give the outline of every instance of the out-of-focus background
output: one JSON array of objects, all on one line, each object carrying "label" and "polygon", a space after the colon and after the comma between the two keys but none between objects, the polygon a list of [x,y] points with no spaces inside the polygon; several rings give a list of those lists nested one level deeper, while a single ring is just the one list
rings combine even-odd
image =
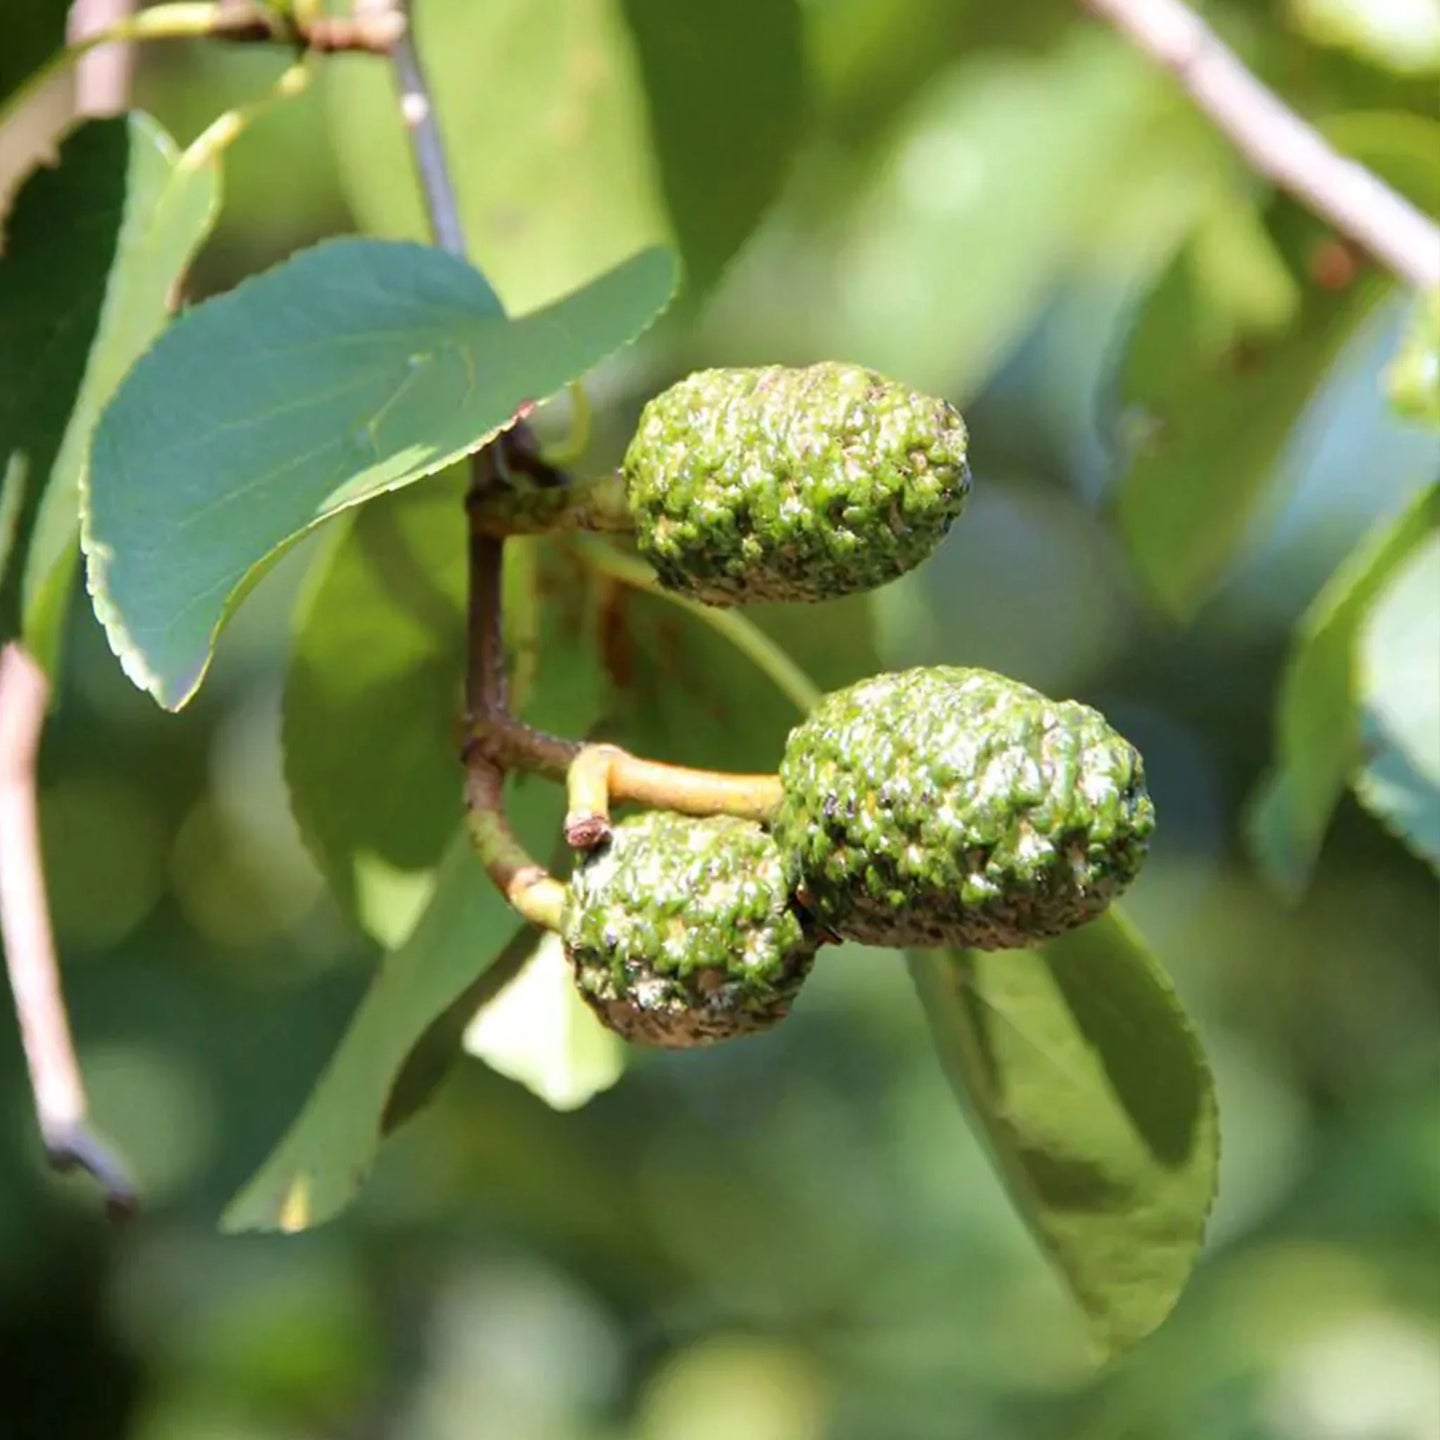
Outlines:
[{"label": "out-of-focus background", "polygon": [[[216,1216],[290,1121],[354,1006],[376,956],[330,903],[289,818],[278,747],[279,697],[301,554],[270,577],[223,641],[214,678],[192,709],[167,717],[123,679],[86,607],[75,606],[61,704],[42,758],[47,856],[73,1014],[99,1120],[136,1163],[148,1208],[127,1230],[106,1228],[89,1188],[43,1171],[14,1028],[0,1020],[0,1437],[30,1440],[1303,1440],[1435,1440],[1440,1434],[1440,987],[1434,878],[1352,800],[1341,804],[1312,886],[1292,904],[1260,879],[1244,841],[1244,810],[1270,757],[1275,690],[1295,620],[1363,529],[1435,475],[1435,438],[1390,417],[1379,385],[1403,309],[1397,291],[1345,324],[1318,396],[1299,419],[1233,565],[1188,625],[1171,624],[1152,603],[1109,518],[1118,449],[1133,421],[1116,400],[1127,331],[1179,243],[1187,244],[1203,316],[1225,342],[1278,330],[1353,258],[1318,237],[1283,253],[1264,229],[1266,194],[1167,83],[1067,0],[807,0],[799,142],[774,206],[704,304],[687,304],[594,381],[596,464],[613,462],[645,396],[697,365],[852,357],[947,395],[965,409],[974,436],[975,498],[935,561],[876,598],[872,641],[881,663],[975,662],[1101,706],[1145,751],[1162,825],[1130,908],[1174,976],[1216,1067],[1223,1121],[1222,1190],[1201,1269],[1170,1322],[1110,1373],[1092,1371],[1075,1314],[1015,1217],[950,1096],[899,958],[850,948],[824,960],[789,1022],[771,1035],[704,1053],[647,1057],[585,1109],[561,1114],[473,1060],[385,1150],[375,1177],[343,1219],[301,1238],[220,1237]],[[418,20],[472,216],[476,257],[514,307],[536,304],[664,231],[638,58],[614,0],[421,0]],[[382,67],[346,58],[305,98],[259,122],[228,157],[226,210],[192,285],[203,295],[332,231],[414,233],[415,209]],[[1210,18],[1266,80],[1304,112],[1350,134],[1422,203],[1440,184],[1440,11],[1424,1],[1269,0],[1209,7]],[[183,140],[275,78],[280,58],[178,44],[143,54],[137,98]],[[805,616],[829,679],[869,664],[852,608]],[[507,158],[508,120],[551,136],[553,169]],[[1238,363],[1233,418],[1213,435],[1217,491],[1250,403]],[[695,741],[722,758],[732,726]],[[1185,373],[1180,347],[1146,356]]]}]

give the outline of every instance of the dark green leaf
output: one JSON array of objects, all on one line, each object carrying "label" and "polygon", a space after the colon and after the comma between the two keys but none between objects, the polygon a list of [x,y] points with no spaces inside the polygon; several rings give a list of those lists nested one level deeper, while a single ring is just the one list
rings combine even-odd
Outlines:
[{"label": "dark green leaf", "polygon": [[1356,638],[1378,594],[1416,548],[1440,523],[1440,485],[1422,492],[1400,516],[1377,525],[1338,569],[1302,619],[1282,683],[1276,717],[1276,763],[1258,795],[1249,818],[1249,838],[1258,863],[1275,885],[1293,897],[1305,889],[1334,807],[1360,757],[1360,735],[1356,710]]},{"label": "dark green leaf", "polygon": [[0,115],[8,100],[31,75],[60,50],[64,43],[69,0],[26,0],[23,4],[8,7],[4,18],[5,44],[0,49]]},{"label": "dark green leaf", "polygon": [[[348,1204],[370,1173],[386,1116],[405,1066],[438,1019],[483,976],[513,929],[514,916],[474,856],[464,832],[455,836],[440,867],[431,901],[405,945],[385,957],[340,1044],[295,1123],[266,1162],[225,1211],[221,1226],[230,1232],[250,1229],[299,1231],[330,1219]],[[402,1091],[391,1121],[420,1098],[417,1072],[411,1071],[409,1093]]]},{"label": "dark green leaf", "polygon": [[1099,1349],[1113,1357],[1143,1339],[1168,1316],[1195,1263],[1215,1191],[1218,1157],[1218,1124],[1211,1078],[1195,1036],[1167,977],[1129,923],[1114,911],[1040,950],[1013,952],[914,952],[909,961],[944,1066],[1022,1214],[1080,1304]]},{"label": "dark green leaf", "polygon": [[635,337],[665,305],[675,283],[674,260],[666,251],[647,251],[544,310],[509,320],[482,276],[460,260],[427,246],[345,238],[322,244],[190,312],[169,329],[124,382],[95,433],[84,539],[95,606],[128,675],[170,709],[184,705],[202,681],[217,634],[235,606],[277,555],[317,524],[340,511],[441,470],[512,422],[518,410],[547,396]]},{"label": "dark green leaf", "polygon": [[[1245,297],[1216,294],[1216,273],[1229,283],[1235,271],[1234,257],[1209,253],[1202,265],[1193,244],[1183,249],[1139,315],[1122,384],[1123,425],[1139,434],[1117,497],[1118,521],[1137,568],[1152,593],[1174,617],[1187,617],[1225,571],[1254,521],[1296,423],[1326,375],[1336,354],[1386,288],[1370,276],[1332,290],[1307,282],[1299,293],[1299,312],[1289,319],[1265,305],[1247,310]],[[1285,238],[1279,252],[1293,273],[1300,273],[1315,236],[1306,222],[1282,205]]]},{"label": "dark green leaf", "polygon": [[408,1054],[392,1086],[381,1121],[381,1134],[389,1135],[426,1107],[464,1052],[466,1033],[478,1012],[493,1004],[522,972],[535,951],[540,932],[524,924],[480,975],[432,1021]]},{"label": "dark green leaf", "polygon": [[1364,759],[1354,783],[1358,797],[1420,856],[1440,871],[1440,532],[1432,530],[1377,597],[1359,638],[1358,674]]},{"label": "dark green leaf", "polygon": [[784,182],[798,139],[806,91],[800,8],[795,0],[624,0],[624,10],[635,38],[649,103],[651,126],[667,202],[692,293],[709,289]]},{"label": "dark green leaf", "polygon": [[21,633],[42,663],[53,665],[76,553],[81,475],[96,420],[121,378],[164,324],[171,291],[210,228],[219,204],[219,173],[213,158],[197,165],[180,156],[169,136],[151,118],[137,112],[123,118],[88,122],[73,132],[62,147],[58,168],[37,170],[19,193],[9,221],[0,273],[0,475],[5,491],[0,522],[0,635]]}]

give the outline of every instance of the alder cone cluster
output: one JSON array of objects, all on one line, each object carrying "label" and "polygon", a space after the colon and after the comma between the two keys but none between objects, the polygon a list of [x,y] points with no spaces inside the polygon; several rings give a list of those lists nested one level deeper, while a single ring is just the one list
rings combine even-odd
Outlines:
[{"label": "alder cone cluster", "polygon": [[[981,669],[941,666],[880,675],[826,696],[789,736],[778,772],[780,800],[768,823],[652,812],[620,823],[604,845],[581,860],[572,878],[562,934],[582,995],[607,1025],[632,1039],[668,1046],[697,1045],[767,1029],[786,1016],[823,941],[844,939],[884,947],[1024,948],[1088,923],[1135,879],[1155,825],[1141,756],[1097,711]],[[886,584],[930,556],[962,509],[969,491],[965,427],[952,407],[855,365],[828,363],[800,369],[711,370],[692,375],[647,404],[623,466],[624,495],[639,547],[666,586],[708,604],[821,600]]]}]

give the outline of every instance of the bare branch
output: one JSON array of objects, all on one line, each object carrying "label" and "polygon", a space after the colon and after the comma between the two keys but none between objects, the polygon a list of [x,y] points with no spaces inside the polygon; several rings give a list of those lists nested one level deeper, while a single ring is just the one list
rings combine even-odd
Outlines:
[{"label": "bare branch", "polygon": [[103,1186],[112,1215],[128,1215],[135,1207],[136,1195],[121,1163],[88,1129],[86,1099],[66,1013],[46,894],[38,822],[36,764],[50,693],[45,673],[17,642],[0,648],[0,931],[42,1139],[52,1164],[61,1170],[77,1166],[90,1172]]},{"label": "bare branch", "polygon": [[1116,28],[1152,60],[1172,72],[1196,104],[1257,171],[1288,192],[1406,282],[1422,290],[1440,285],[1440,228],[1364,166],[1338,153],[1309,125],[1257,79],[1207,25],[1180,0],[1081,0],[1082,4]]}]

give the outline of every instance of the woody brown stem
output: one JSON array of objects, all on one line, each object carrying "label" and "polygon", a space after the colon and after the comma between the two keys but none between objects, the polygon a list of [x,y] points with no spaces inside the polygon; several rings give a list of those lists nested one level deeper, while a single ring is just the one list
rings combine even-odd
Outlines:
[{"label": "woody brown stem", "polygon": [[1080,0],[1153,61],[1172,73],[1199,109],[1233,143],[1253,169],[1275,183],[1360,246],[1401,279],[1421,289],[1440,285],[1440,228],[1364,166],[1336,151],[1308,124],[1259,81],[1212,29],[1181,0]]}]

